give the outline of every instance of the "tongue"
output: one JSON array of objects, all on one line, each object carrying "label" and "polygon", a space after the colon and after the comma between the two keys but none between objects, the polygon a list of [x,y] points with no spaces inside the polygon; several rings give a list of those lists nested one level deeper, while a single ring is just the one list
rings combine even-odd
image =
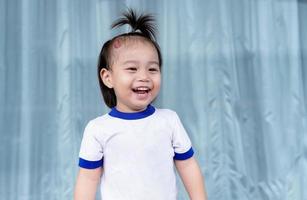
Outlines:
[{"label": "tongue", "polygon": [[135,92],[136,94],[138,99],[143,100],[141,99],[146,99],[148,95],[149,94],[145,91],[137,91]]},{"label": "tongue", "polygon": [[139,90],[135,92],[138,94],[144,94],[148,92],[145,91]]}]

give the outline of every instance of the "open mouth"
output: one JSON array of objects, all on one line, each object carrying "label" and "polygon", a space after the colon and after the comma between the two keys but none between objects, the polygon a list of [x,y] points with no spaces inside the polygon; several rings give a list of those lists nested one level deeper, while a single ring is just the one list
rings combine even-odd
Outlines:
[{"label": "open mouth", "polygon": [[138,94],[145,94],[149,92],[150,92],[151,89],[147,87],[136,87],[138,88],[133,88],[132,91]]}]

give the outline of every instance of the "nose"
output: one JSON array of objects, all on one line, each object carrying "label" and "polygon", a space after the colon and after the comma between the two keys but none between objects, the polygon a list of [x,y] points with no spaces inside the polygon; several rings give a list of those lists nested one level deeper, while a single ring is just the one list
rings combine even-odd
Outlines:
[{"label": "nose", "polygon": [[147,71],[145,70],[139,70],[138,76],[138,80],[140,81],[147,82],[149,81],[149,76]]}]

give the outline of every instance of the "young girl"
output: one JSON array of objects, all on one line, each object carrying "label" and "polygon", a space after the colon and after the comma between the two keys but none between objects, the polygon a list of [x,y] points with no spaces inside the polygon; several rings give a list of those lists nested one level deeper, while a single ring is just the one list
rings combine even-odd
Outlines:
[{"label": "young girl", "polygon": [[123,17],[114,23],[112,28],[127,24],[131,26],[132,31],[115,37],[104,44],[100,53],[98,67],[98,75],[101,91],[107,106],[112,109],[109,113],[92,120],[86,126],[81,145],[79,163],[80,169],[75,189],[75,200],[86,200],[95,199],[96,190],[101,178],[101,195],[103,200],[175,200],[177,192],[176,187],[176,178],[174,170],[175,165],[189,195],[191,200],[204,200],[206,197],[203,180],[199,167],[193,155],[193,151],[190,140],[176,113],[167,109],[158,109],[150,105],[160,91],[162,58],[159,47],[155,39],[155,27],[153,23],[154,19],[151,15],[143,15],[137,16],[134,11],[128,10]]}]

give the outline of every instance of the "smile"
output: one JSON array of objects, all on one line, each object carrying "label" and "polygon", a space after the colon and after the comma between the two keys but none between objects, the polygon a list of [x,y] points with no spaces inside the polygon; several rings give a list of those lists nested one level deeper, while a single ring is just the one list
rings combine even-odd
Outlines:
[{"label": "smile", "polygon": [[147,93],[151,91],[151,89],[147,87],[136,87],[138,88],[133,88],[132,91],[138,94],[143,94]]}]

